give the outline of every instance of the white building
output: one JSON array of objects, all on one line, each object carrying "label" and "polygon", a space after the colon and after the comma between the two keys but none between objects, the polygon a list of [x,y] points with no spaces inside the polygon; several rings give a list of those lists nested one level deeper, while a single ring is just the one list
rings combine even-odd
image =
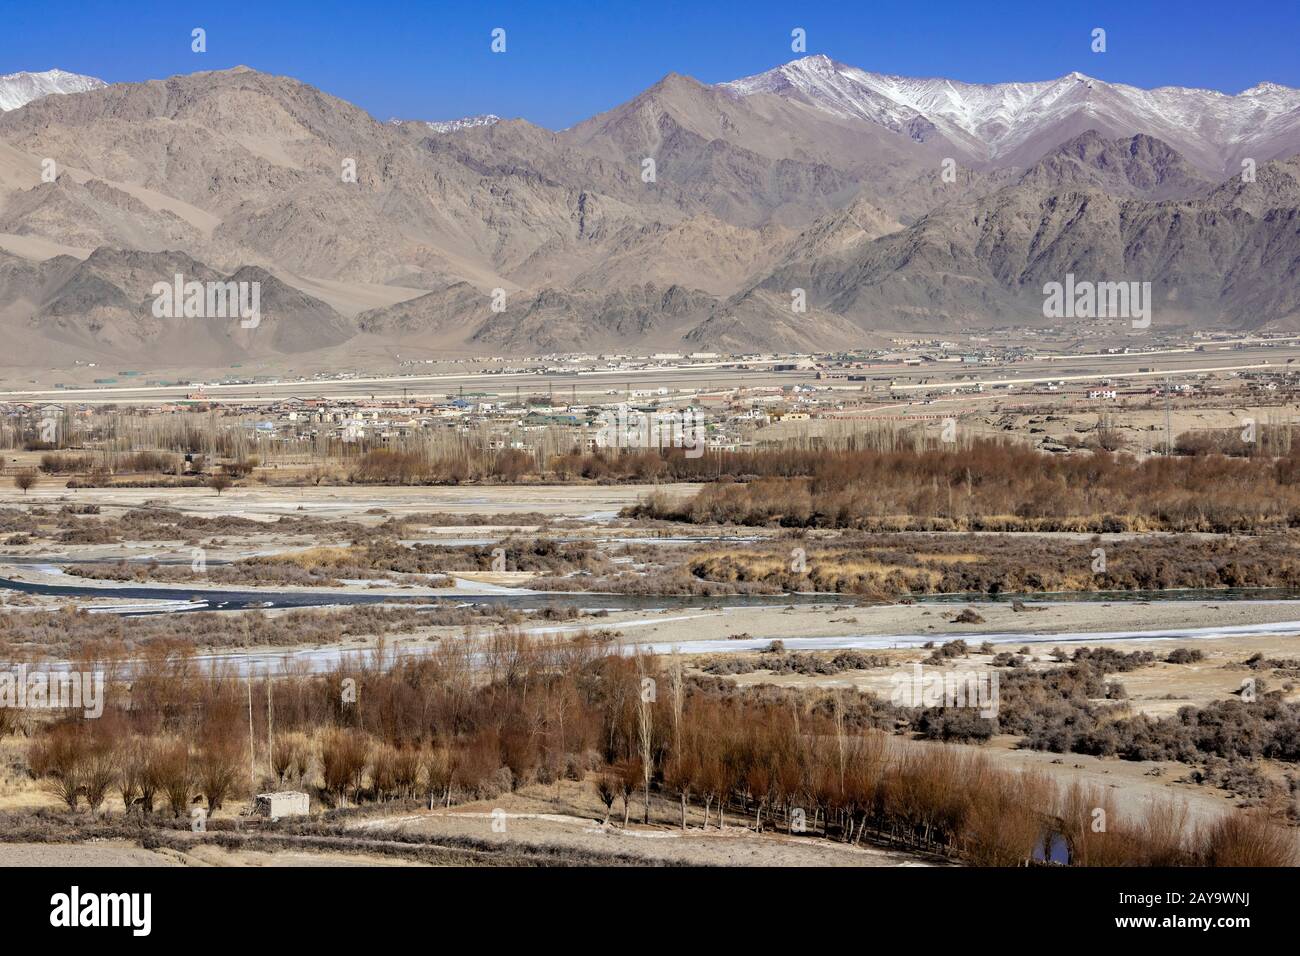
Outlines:
[{"label": "white building", "polygon": [[258,794],[254,810],[257,815],[267,817],[273,821],[286,817],[305,816],[309,814],[310,799],[307,793],[299,791],[281,791]]}]

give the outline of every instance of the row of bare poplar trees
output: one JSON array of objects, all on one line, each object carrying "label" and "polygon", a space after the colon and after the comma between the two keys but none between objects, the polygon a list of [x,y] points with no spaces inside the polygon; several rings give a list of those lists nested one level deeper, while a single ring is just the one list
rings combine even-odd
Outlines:
[{"label": "row of bare poplar trees", "polygon": [[254,678],[200,665],[186,652],[154,657],[112,683],[105,716],[95,720],[68,718],[41,728],[29,747],[30,770],[72,808],[102,809],[112,794],[143,815],[164,807],[177,816],[199,799],[211,812],[262,787],[313,787],[330,803],[401,798],[439,804],[497,796],[522,786],[584,780],[604,805],[606,824],[619,797],[626,826],[635,801],[643,823],[770,828],[850,842],[884,841],[987,865],[1018,865],[1041,855],[1045,839],[1064,840],[1075,863],[1166,865],[1185,863],[1277,865],[1292,861],[1293,835],[1256,816],[1228,812],[1215,824],[1192,826],[1180,805],[1120,806],[1100,790],[1060,787],[1045,775],[1005,768],[983,753],[897,737],[875,726],[879,710],[861,693],[748,688],[688,675],[679,658],[613,652],[591,641],[531,638],[504,628],[484,636],[444,641],[429,654],[393,659],[383,647],[322,674],[287,668]]}]

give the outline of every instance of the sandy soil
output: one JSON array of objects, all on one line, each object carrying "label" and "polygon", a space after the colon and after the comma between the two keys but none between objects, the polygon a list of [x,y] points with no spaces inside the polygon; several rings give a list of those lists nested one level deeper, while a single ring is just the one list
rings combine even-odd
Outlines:
[{"label": "sandy soil", "polygon": [[[739,644],[726,636],[744,632],[759,643],[774,639],[784,640],[788,650],[798,650],[792,639],[853,634],[921,634],[937,643],[961,637],[974,648],[988,635],[998,635],[997,650],[1017,650],[1024,644],[1041,667],[1054,666],[1049,653],[1059,643],[1068,651],[1080,645],[1114,647],[1125,651],[1150,650],[1160,659],[1176,647],[1194,647],[1206,655],[1202,662],[1182,665],[1159,663],[1115,676],[1128,690],[1131,709],[1158,717],[1169,716],[1188,704],[1201,706],[1239,691],[1243,678],[1261,675],[1240,665],[1255,652],[1271,658],[1300,658],[1300,605],[1288,602],[1168,602],[1161,604],[1056,604],[1041,612],[1015,612],[1007,605],[972,604],[987,621],[982,624],[954,624],[943,618],[961,607],[922,605],[863,608],[730,609],[718,612],[665,613],[660,621],[633,628],[637,621],[655,621],[655,615],[613,614],[599,626],[623,630],[622,643],[696,647],[714,642],[720,654]],[[897,666],[825,676],[775,675],[765,670],[734,676],[739,684],[767,683],[782,686],[854,687],[888,697],[898,668],[929,656],[919,643],[899,644],[871,651],[889,657]],[[1243,626],[1274,621],[1297,623],[1277,634],[1112,640],[1079,632]],[[989,669],[992,655],[973,653],[960,664],[975,669]],[[1059,641],[1051,635],[1063,631],[1073,632],[1074,642]],[[1043,633],[1012,637],[1013,632],[1032,629]],[[1288,695],[1300,700],[1300,688]],[[690,657],[701,662],[707,653]],[[1280,690],[1283,681],[1269,681]]]},{"label": "sandy soil", "polygon": [[[322,517],[360,519],[360,513],[371,508],[383,508],[395,515],[438,511],[459,514],[538,512],[559,516],[583,517],[593,515],[607,517],[656,489],[653,485],[610,485],[426,486],[356,486],[285,488],[254,485],[229,489],[219,496],[208,488],[107,488],[72,490],[65,488],[66,479],[44,479],[26,495],[13,492],[0,496],[0,507],[19,507],[23,505],[56,505],[64,501],[100,505],[106,509],[136,507],[151,501],[189,513],[206,516],[229,515],[270,521],[283,515],[305,512]],[[693,495],[701,486],[693,484],[678,484],[660,487],[670,495],[683,496]],[[377,523],[387,516],[371,516]]]},{"label": "sandy soil", "polygon": [[167,867],[190,866],[241,867],[309,867],[422,866],[420,862],[387,856],[355,853],[334,853],[286,849],[273,852],[249,850],[229,850],[209,844],[197,845],[184,851],[169,849],[147,850],[126,841],[98,841],[93,843],[69,844],[0,843],[0,867],[42,866],[57,867]]},{"label": "sandy soil", "polygon": [[[707,865],[791,866],[907,866],[930,865],[944,861],[872,846],[854,847],[812,836],[769,831],[759,835],[744,826],[754,821],[728,817],[726,830],[717,830],[717,813],[713,813],[709,830],[702,830],[702,811],[697,807],[688,813],[688,830],[680,830],[680,807],[675,803],[652,796],[651,824],[633,823],[623,830],[621,804],[616,802],[611,825],[602,827],[604,811],[591,786],[565,780],[555,785],[535,786],[493,800],[455,806],[451,808],[371,818],[355,825],[356,830],[466,836],[509,843],[557,846],[606,853],[634,853],[649,860]],[[641,819],[642,803],[632,798],[633,821]]]},{"label": "sandy soil", "polygon": [[185,864],[169,851],[151,851],[125,841],[104,841],[84,844],[14,843],[0,843],[0,867],[46,866],[51,867],[75,866],[94,867],[139,867],[180,866]]},{"label": "sandy soil", "polygon": [[208,844],[193,846],[180,855],[187,865],[230,867],[305,867],[327,866],[334,867],[399,866],[424,866],[421,862],[376,854],[352,853],[335,853],[306,850],[278,849],[273,852],[257,850],[231,850]]},{"label": "sandy soil", "polygon": [[[1024,635],[1027,640],[1039,632],[1041,641],[1051,641],[1050,635],[1071,632],[1107,632],[1244,626],[1276,622],[1296,622],[1295,634],[1300,634],[1300,602],[1181,601],[1149,603],[1131,602],[1094,603],[1084,602],[1041,605],[1045,609],[1016,612],[1006,603],[884,605],[864,607],[799,606],[666,611],[659,615],[629,612],[612,615],[601,624],[611,628],[630,621],[655,621],[628,632],[628,642],[664,644],[725,640],[741,633],[756,639],[792,639],[891,635],[901,637],[894,646],[911,648],[930,640],[979,639],[989,634]],[[945,618],[971,606],[986,620],[981,624],[957,624]],[[1292,649],[1300,648],[1300,640],[1291,641]],[[1172,647],[1166,639],[1152,643]]]}]

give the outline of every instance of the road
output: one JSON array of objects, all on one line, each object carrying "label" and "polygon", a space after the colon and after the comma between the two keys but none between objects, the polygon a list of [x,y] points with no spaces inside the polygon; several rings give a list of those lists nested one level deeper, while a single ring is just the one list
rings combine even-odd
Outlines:
[{"label": "road", "polygon": [[[1166,375],[1178,379],[1202,373],[1230,374],[1235,370],[1283,370],[1300,360],[1300,347],[1290,343],[1273,347],[1253,346],[1203,351],[1165,350],[1158,353],[1056,357],[1004,364],[929,363],[916,367],[894,362],[831,372],[842,377],[817,378],[814,370],[776,371],[771,368],[727,369],[713,364],[676,368],[497,374],[481,372],[424,374],[235,385],[209,384],[202,389],[206,401],[221,403],[270,403],[293,396],[341,399],[405,397],[411,399],[439,398],[464,392],[507,398],[548,393],[590,401],[616,402],[627,399],[632,389],[704,392],[734,388],[810,384],[856,393],[887,388],[892,381],[896,390],[914,391],[959,384],[1014,382],[1034,383],[1060,379],[1079,381],[1108,377],[1163,379]],[[0,391],[0,402],[76,402],[90,404],[148,404],[186,399],[197,390],[190,384],[175,386],[122,385]],[[842,373],[866,376],[866,381],[850,383]]]}]

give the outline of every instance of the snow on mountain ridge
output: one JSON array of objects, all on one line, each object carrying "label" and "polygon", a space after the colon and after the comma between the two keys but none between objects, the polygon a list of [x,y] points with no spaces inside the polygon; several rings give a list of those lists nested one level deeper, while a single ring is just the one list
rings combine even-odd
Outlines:
[{"label": "snow on mountain ridge", "polygon": [[941,78],[912,78],[866,71],[817,55],[799,59],[762,73],[718,85],[741,96],[763,92],[800,100],[824,112],[852,120],[866,120],[899,131],[912,131],[930,124],[945,136],[985,160],[1010,155],[1045,129],[1079,115],[1119,131],[1145,132],[1170,142],[1206,164],[1217,165],[1236,157],[1224,154],[1235,147],[1268,142],[1272,136],[1295,126],[1300,108],[1300,91],[1267,81],[1235,95],[1209,90],[1169,87],[1147,90],[1122,84],[1112,84],[1075,72],[1053,80],[979,85]]},{"label": "snow on mountain ridge", "polygon": [[500,117],[494,114],[482,114],[445,121],[406,121],[395,119],[389,121],[391,125],[403,125],[408,122],[412,122],[423,125],[431,131],[437,133],[443,133],[454,132],[458,130],[492,125],[500,121]]},{"label": "snow on mountain ridge", "polygon": [[97,78],[71,73],[57,68],[38,73],[20,72],[0,76],[0,111],[8,111],[22,107],[28,103],[47,95],[75,93],[101,88],[108,85]]}]

